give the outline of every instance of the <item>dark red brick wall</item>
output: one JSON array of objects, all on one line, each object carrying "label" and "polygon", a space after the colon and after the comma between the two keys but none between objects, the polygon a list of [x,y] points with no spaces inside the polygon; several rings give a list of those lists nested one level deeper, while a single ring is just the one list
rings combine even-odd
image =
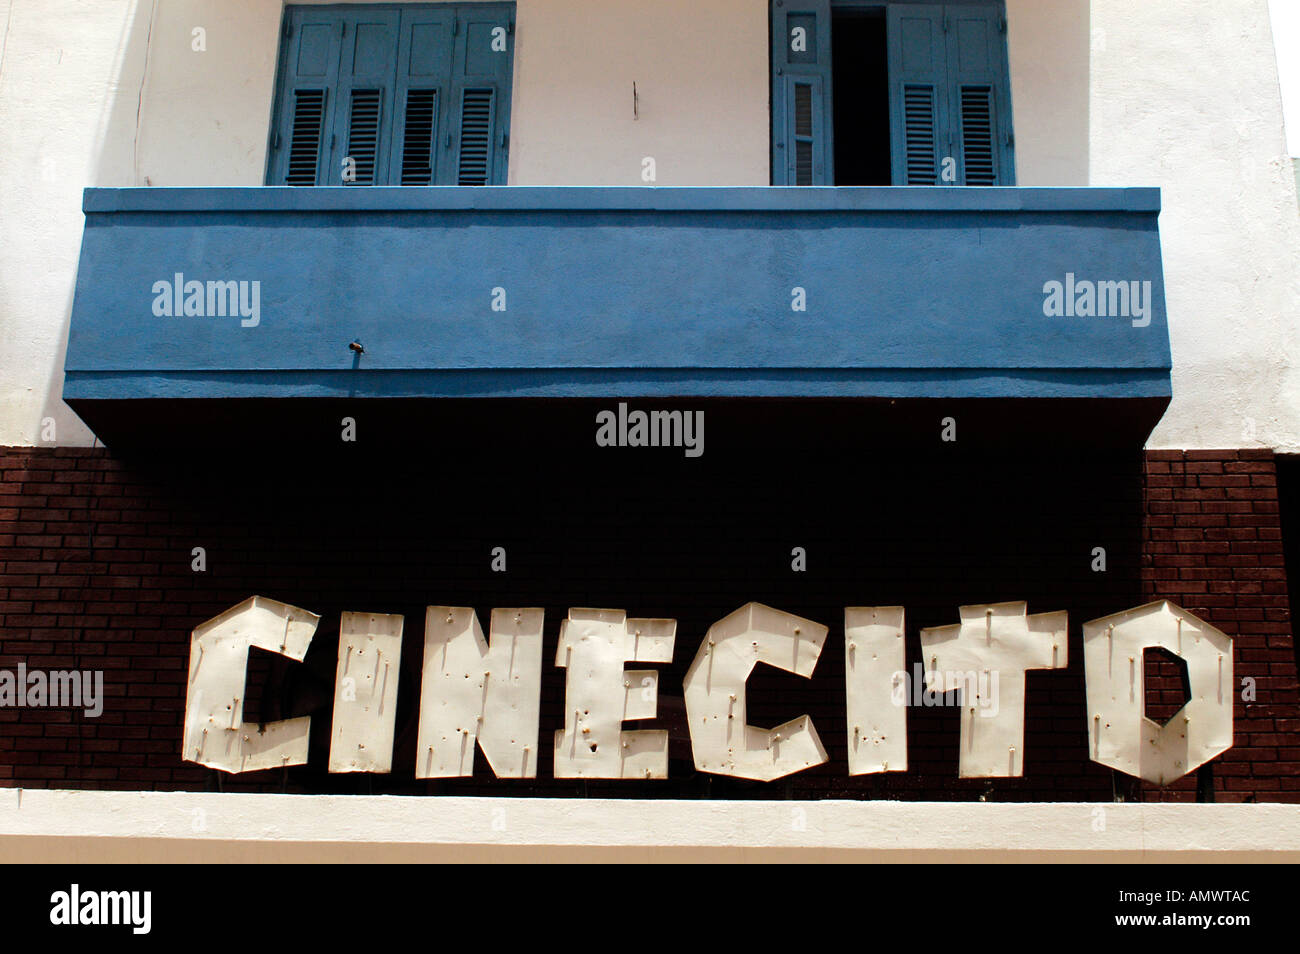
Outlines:
[{"label": "dark red brick wall", "polygon": [[74,709],[0,709],[0,778],[21,787],[153,789],[203,787],[206,773],[176,760],[176,725],[184,706],[185,655],[178,637],[192,606],[182,595],[194,582],[175,559],[166,558],[166,528],[175,519],[149,490],[128,478],[121,463],[102,450],[0,449],[0,667],[12,670],[22,661],[31,669],[103,669],[105,712],[93,721]]},{"label": "dark red brick wall", "polygon": [[[1216,801],[1300,801],[1300,708],[1274,459],[1271,450],[1149,451],[1146,456],[1143,588],[1148,600],[1169,599],[1233,637],[1237,678],[1254,678],[1257,698],[1244,702],[1239,684],[1234,712],[1235,745],[1211,764]],[[1151,800],[1193,800],[1197,781],[1190,776],[1164,789],[1144,785],[1144,798]],[[1174,674],[1167,670],[1158,677],[1166,695],[1180,692]]]},{"label": "dark red brick wall", "polygon": [[[1086,474],[1073,459],[924,460],[909,466],[846,467],[841,457],[782,471],[778,482],[744,482],[745,469],[701,471],[699,462],[623,484],[607,476],[586,486],[561,467],[566,484],[499,481],[484,469],[457,479],[413,465],[384,487],[323,467],[281,465],[209,474],[201,457],[166,466],[119,459],[103,449],[0,449],[0,668],[104,669],[107,702],[98,720],[65,709],[0,709],[0,784],[29,787],[491,794],[1034,800],[1193,799],[1196,775],[1161,792],[1088,760],[1080,630],[1082,621],[1166,597],[1237,638],[1237,675],[1256,678],[1258,700],[1237,705],[1237,743],[1202,779],[1220,800],[1300,801],[1300,720],[1272,460],[1257,451],[1146,454],[1128,453],[1091,458]],[[1029,674],[1025,778],[965,781],[957,776],[957,712],[951,708],[909,711],[910,772],[849,778],[844,737],[842,615],[844,605],[904,604],[908,614],[908,668],[920,658],[918,629],[955,621],[958,604],[1028,598],[1031,612],[1070,609],[1070,666],[1064,671]],[[411,777],[424,604],[474,605],[484,621],[491,606],[544,605],[547,613],[539,779],[495,781],[480,753],[473,779],[424,782]],[[558,624],[568,606],[619,606],[638,616],[668,615],[680,619],[675,661],[661,678],[661,727],[673,734],[667,782],[575,782],[551,779],[548,739],[561,722],[564,672],[551,666]],[[831,632],[812,681],[761,668],[751,680],[751,718],[764,725],[811,713],[832,759],[829,764],[768,785],[695,774],[681,717],[680,681],[707,626],[751,598],[823,622]],[[302,666],[253,653],[245,717],[266,720],[307,713],[314,715],[310,765],[231,777],[179,759],[190,629],[256,592],[322,613],[322,625]],[[407,618],[394,771],[387,777],[329,775],[325,770],[338,613],[346,609],[404,613]],[[508,580],[488,572],[487,550],[500,541],[511,553]],[[808,546],[809,573],[788,572],[792,544]],[[1153,684],[1176,706],[1177,677],[1157,670]],[[1107,546],[1110,571],[1089,572],[1093,545]],[[192,547],[208,550],[207,572],[190,571]]]}]

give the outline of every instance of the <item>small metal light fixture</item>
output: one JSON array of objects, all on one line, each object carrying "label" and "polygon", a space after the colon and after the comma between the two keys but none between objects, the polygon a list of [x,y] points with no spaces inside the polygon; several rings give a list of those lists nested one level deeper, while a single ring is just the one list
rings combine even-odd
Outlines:
[{"label": "small metal light fixture", "polygon": [[364,353],[365,350],[358,338],[349,343],[348,348],[359,355]]}]

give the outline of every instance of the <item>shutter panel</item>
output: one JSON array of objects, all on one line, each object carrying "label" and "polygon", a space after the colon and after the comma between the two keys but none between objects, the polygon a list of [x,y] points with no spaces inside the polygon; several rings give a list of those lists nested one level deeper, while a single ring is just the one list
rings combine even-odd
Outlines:
[{"label": "shutter panel", "polygon": [[289,35],[282,47],[277,96],[277,120],[273,127],[267,166],[268,185],[314,186],[325,181],[329,147],[329,131],[333,129],[340,53],[340,17],[332,11],[290,7],[285,22]]},{"label": "shutter panel", "polygon": [[776,185],[829,185],[834,183],[833,163],[830,0],[773,0],[772,13],[772,182]]},{"label": "shutter panel", "polygon": [[[398,47],[399,12],[377,9],[351,12],[342,16],[339,80],[333,137],[334,147],[326,171],[325,182],[331,185],[382,185],[388,182],[393,107]],[[344,181],[344,163],[348,158],[355,162],[355,181]]]},{"label": "shutter panel", "polygon": [[513,51],[513,5],[471,4],[457,8],[454,63],[450,102],[455,104],[457,127],[452,148],[454,161],[445,163],[437,178],[437,182],[464,185],[505,185],[508,173],[508,143]]},{"label": "shutter panel", "polygon": [[944,7],[937,5],[890,5],[887,14],[891,123],[892,178],[895,185],[934,185],[942,182],[943,160],[952,154],[947,74],[947,45],[944,32]]},{"label": "shutter panel", "polygon": [[395,105],[396,112],[389,183],[405,185],[431,185],[441,180],[442,167],[450,164],[443,148],[452,131],[449,93],[452,82],[455,11],[449,7],[415,7],[402,10]]},{"label": "shutter panel", "polygon": [[954,125],[959,147],[961,184],[973,186],[1014,185],[1014,170],[1010,137],[1009,85],[1001,10],[993,6],[951,6],[947,8],[949,27],[947,38],[950,93],[955,110]]}]

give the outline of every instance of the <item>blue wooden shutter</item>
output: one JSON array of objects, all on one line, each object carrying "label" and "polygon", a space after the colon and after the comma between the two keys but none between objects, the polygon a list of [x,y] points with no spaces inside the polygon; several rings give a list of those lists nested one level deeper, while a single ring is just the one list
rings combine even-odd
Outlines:
[{"label": "blue wooden shutter", "polygon": [[948,72],[961,184],[975,186],[1013,185],[1015,180],[1010,123],[1010,100],[1005,37],[1005,20],[999,8],[988,6],[954,6],[948,6]]},{"label": "blue wooden shutter", "polygon": [[340,16],[332,11],[291,7],[285,14],[278,95],[277,119],[272,131],[267,180],[270,185],[314,186],[325,182],[330,135],[334,127],[340,53]]},{"label": "blue wooden shutter", "polygon": [[[399,12],[384,9],[362,10],[343,15],[341,26],[341,52],[332,145],[325,182],[331,185],[379,185],[388,183],[398,44]],[[343,176],[344,160],[349,158],[355,163],[355,181],[345,182]]]},{"label": "blue wooden shutter", "polygon": [[449,6],[405,8],[402,13],[395,103],[396,111],[389,183],[404,185],[429,185],[448,179],[441,169],[450,165],[447,144],[452,134],[451,111],[448,107],[452,75],[455,11]]},{"label": "blue wooden shutter", "polygon": [[953,155],[949,109],[947,70],[947,45],[944,30],[944,7],[937,5],[893,5],[888,8],[887,25],[890,97],[892,176],[895,185],[940,185],[945,158]]},{"label": "blue wooden shutter", "polygon": [[832,126],[831,41],[830,0],[772,0],[772,180],[774,185],[828,185],[834,183]]},{"label": "blue wooden shutter", "polygon": [[446,184],[469,185],[501,185],[507,182],[510,104],[514,40],[513,32],[514,6],[499,4],[466,4],[457,9],[454,64],[450,100],[455,128],[449,152],[451,161],[442,164],[436,181]]}]

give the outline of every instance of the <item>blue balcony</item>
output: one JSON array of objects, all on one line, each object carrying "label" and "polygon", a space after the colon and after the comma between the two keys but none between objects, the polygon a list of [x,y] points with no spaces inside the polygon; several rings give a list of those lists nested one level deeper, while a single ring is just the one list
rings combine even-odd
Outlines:
[{"label": "blue balcony", "polygon": [[744,398],[815,399],[1088,399],[1142,407],[1143,427],[1153,426],[1170,396],[1170,357],[1155,189],[911,188],[446,188],[242,188],[86,190],[86,221],[66,362],[65,398],[91,423],[135,406],[221,400],[420,399]]}]

